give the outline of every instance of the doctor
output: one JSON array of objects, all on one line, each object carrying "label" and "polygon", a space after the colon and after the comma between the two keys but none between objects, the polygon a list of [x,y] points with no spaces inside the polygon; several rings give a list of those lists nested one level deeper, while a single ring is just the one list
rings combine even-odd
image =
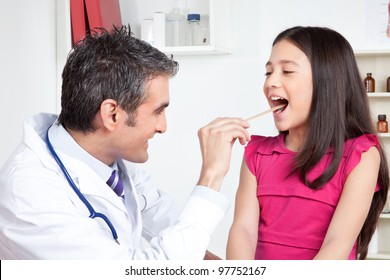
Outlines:
[{"label": "doctor", "polygon": [[203,259],[212,233],[224,215],[228,205],[227,199],[219,192],[223,178],[229,169],[232,145],[237,138],[243,146],[249,140],[248,123],[240,119],[230,118],[219,118],[198,131],[203,161],[199,180],[183,209],[178,209],[170,197],[157,189],[152,183],[150,176],[137,165],[148,160],[148,141],[157,133],[164,133],[167,128],[165,111],[169,104],[169,78],[175,75],[178,69],[178,64],[156,49],[132,36],[129,28],[123,27],[109,32],[105,31],[88,36],[71,51],[64,69],[60,115],[38,114],[25,122],[23,141],[0,171],[0,259]]}]

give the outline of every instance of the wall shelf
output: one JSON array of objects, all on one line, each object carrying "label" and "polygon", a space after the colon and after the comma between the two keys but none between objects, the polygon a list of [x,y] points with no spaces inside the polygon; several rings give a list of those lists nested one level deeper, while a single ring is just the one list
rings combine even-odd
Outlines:
[{"label": "wall shelf", "polygon": [[380,216],[381,219],[390,219],[390,213],[382,213]]},{"label": "wall shelf", "polygon": [[390,138],[390,133],[378,133],[379,136],[383,138]]},{"label": "wall shelf", "polygon": [[168,55],[172,54],[173,55],[202,55],[223,54],[228,54],[232,53],[230,48],[214,46],[209,45],[207,46],[188,46],[168,47],[160,48],[161,51]]},{"label": "wall shelf", "polygon": [[[189,13],[199,13],[208,16],[209,38],[209,45],[195,46],[176,46],[172,47],[162,46],[157,46],[161,51],[168,55],[182,56],[191,55],[211,55],[230,54],[232,51],[232,27],[231,23],[232,9],[232,0],[183,0],[180,4],[187,3],[186,7]],[[121,0],[121,6],[122,20],[124,24],[130,24],[133,28],[134,34],[141,39],[141,23],[143,19],[152,19],[155,12],[170,13],[173,7],[172,0],[164,0],[156,1],[156,5],[149,5],[143,0]]]},{"label": "wall shelf", "polygon": [[375,56],[390,55],[390,50],[388,49],[362,49],[360,50],[354,50],[355,56]]},{"label": "wall shelf", "polygon": [[370,253],[367,255],[367,259],[374,260],[389,260],[390,258],[390,252],[385,252],[387,251],[381,252],[380,251],[377,253]]},{"label": "wall shelf", "polygon": [[389,260],[390,258],[390,246],[389,242],[388,237],[390,233],[390,213],[381,213],[380,218],[377,230],[377,239],[378,251],[376,252],[372,252],[368,254],[367,259],[385,260]]},{"label": "wall shelf", "polygon": [[[367,49],[355,50],[356,59],[363,79],[366,75],[366,73],[372,73],[375,80],[375,85],[377,92],[367,93],[369,99],[371,112],[372,112],[373,122],[376,123],[378,114],[386,114],[389,118],[390,114],[390,92],[386,92],[386,82],[387,78],[390,74],[389,64],[390,60],[390,48],[386,49],[382,48],[373,48],[371,49]],[[379,218],[375,236],[370,244],[372,251],[368,255],[367,259],[390,260],[390,213],[382,213]],[[388,159],[390,161],[390,133],[379,133],[378,135],[382,139],[383,146]],[[388,199],[387,206],[385,206],[385,210],[390,207],[389,204],[389,196]]]},{"label": "wall shelf", "polygon": [[371,93],[367,93],[368,97],[371,98],[379,98],[390,97],[390,92],[371,92],[373,93],[369,92]]}]

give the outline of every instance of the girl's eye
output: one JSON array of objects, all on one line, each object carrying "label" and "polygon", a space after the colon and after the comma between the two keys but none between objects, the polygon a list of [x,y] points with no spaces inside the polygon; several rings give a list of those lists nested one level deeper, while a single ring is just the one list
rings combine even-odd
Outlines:
[{"label": "girl's eye", "polygon": [[265,75],[266,76],[268,77],[269,76],[273,73],[271,72],[266,72]]},{"label": "girl's eye", "polygon": [[290,74],[294,73],[294,71],[290,71],[284,70],[283,73],[286,74]]}]

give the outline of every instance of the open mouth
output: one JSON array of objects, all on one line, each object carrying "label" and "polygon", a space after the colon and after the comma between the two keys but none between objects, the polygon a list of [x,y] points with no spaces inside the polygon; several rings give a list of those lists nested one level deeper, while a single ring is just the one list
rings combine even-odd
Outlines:
[{"label": "open mouth", "polygon": [[274,107],[279,105],[283,105],[285,106],[276,111],[276,112],[280,112],[279,113],[284,111],[287,108],[289,101],[281,97],[275,96],[274,96],[270,98],[272,101],[272,107]]}]

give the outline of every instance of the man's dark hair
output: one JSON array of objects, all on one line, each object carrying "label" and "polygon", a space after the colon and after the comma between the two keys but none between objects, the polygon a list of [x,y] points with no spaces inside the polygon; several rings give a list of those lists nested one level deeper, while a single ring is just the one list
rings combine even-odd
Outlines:
[{"label": "man's dark hair", "polygon": [[112,99],[117,101],[119,107],[123,108],[129,115],[129,125],[135,125],[135,113],[137,108],[145,99],[145,86],[148,81],[158,76],[165,76],[172,77],[178,72],[178,63],[147,43],[133,36],[129,26],[123,26],[119,28],[115,28],[111,31],[100,29],[90,33],[82,40],[76,44],[69,55],[62,74],[63,82],[62,82],[61,111],[58,122],[65,127],[76,131],[91,132],[96,130],[93,124],[93,120],[103,101],[107,99]]}]

